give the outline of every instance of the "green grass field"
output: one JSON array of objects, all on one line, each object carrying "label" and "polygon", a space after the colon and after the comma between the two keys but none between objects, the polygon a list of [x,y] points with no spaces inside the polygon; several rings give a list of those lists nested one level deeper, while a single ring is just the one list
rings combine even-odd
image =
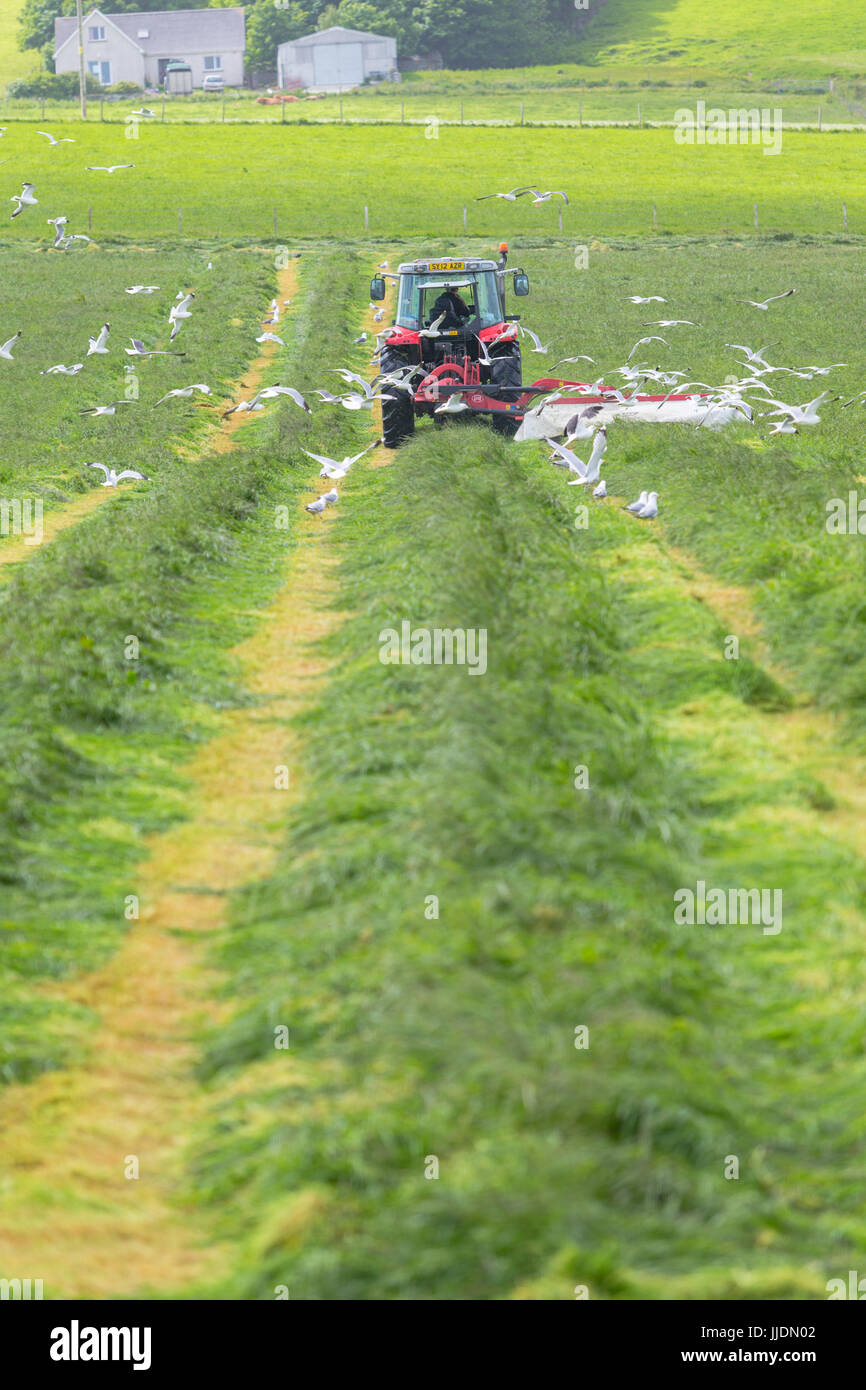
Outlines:
[{"label": "green grass field", "polygon": [[[469,234],[494,237],[556,234],[558,199],[538,209],[524,203],[474,202],[476,196],[509,189],[524,181],[570,190],[571,204],[563,215],[563,234],[577,240],[652,230],[652,204],[656,202],[659,230],[681,233],[748,232],[753,226],[753,204],[758,201],[761,230],[825,234],[842,231],[842,201],[847,201],[849,231],[866,231],[866,200],[859,179],[863,135],[785,132],[780,155],[768,157],[760,145],[676,145],[671,130],[597,131],[528,130],[506,139],[496,130],[474,130],[470,143],[457,127],[441,127],[430,140],[419,128],[392,129],[376,134],[359,127],[292,128],[148,127],[133,141],[111,127],[76,128],[75,144],[50,149],[29,125],[17,125],[4,140],[4,183],[12,191],[25,179],[36,183],[40,203],[6,228],[9,241],[47,241],[44,218],[61,211],[86,232],[88,208],[93,208],[93,236],[137,238],[170,235],[178,230],[177,208],[183,208],[183,232],[194,237],[272,237],[274,208],[279,238],[362,235],[367,205],[370,233],[386,238],[422,235],[452,237],[462,232],[465,205]],[[135,167],[112,175],[85,172],[85,164],[134,163]],[[407,197],[405,170],[415,165],[425,173]],[[462,169],[459,181],[452,178],[456,160]],[[519,158],[510,146],[519,137]]]}]

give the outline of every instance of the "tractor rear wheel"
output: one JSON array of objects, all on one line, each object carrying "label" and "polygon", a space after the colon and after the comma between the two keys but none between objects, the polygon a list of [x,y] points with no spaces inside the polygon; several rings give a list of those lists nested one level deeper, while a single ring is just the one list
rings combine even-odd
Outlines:
[{"label": "tractor rear wheel", "polygon": [[[489,369],[491,384],[511,388],[520,388],[522,383],[522,369],[520,348],[518,344],[514,344],[509,351],[493,358]],[[511,436],[516,432],[517,423],[510,415],[494,413],[490,416],[492,425],[496,432]]]},{"label": "tractor rear wheel", "polygon": [[[386,394],[381,400],[382,416],[382,435],[384,445],[389,448],[395,448],[414,433],[415,424],[414,401],[409,391],[386,385]],[[389,374],[404,369],[409,365],[404,355],[396,350],[385,348],[380,357],[380,369],[383,374]]]}]

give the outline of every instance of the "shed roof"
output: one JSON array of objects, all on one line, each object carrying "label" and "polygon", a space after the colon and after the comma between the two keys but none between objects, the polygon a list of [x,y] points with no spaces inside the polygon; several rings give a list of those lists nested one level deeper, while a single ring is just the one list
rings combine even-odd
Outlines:
[{"label": "shed roof", "polygon": [[304,36],[291,42],[291,46],[298,47],[305,47],[323,44],[356,43],[367,40],[388,40],[391,36],[345,28],[340,26],[335,26]]}]

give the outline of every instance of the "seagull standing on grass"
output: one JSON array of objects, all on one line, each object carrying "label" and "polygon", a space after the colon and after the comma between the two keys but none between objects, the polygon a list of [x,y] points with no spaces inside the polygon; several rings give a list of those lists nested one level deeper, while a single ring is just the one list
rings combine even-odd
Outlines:
[{"label": "seagull standing on grass", "polygon": [[601,480],[593,490],[592,496],[596,498],[605,498],[607,495],[606,484],[605,480]]},{"label": "seagull standing on grass", "polygon": [[625,510],[632,513],[637,513],[647,504],[648,492],[642,489],[638,499],[627,506]]},{"label": "seagull standing on grass", "polygon": [[658,493],[655,491],[650,491],[642,508],[636,513],[639,518],[644,519],[651,519],[657,516],[658,512]]},{"label": "seagull standing on grass", "polygon": [[148,476],[136,470],[130,469],[118,472],[101,463],[85,463],[85,467],[101,470],[105,475],[105,479],[101,486],[108,487],[117,487],[118,483],[126,478],[140,480],[149,481]]},{"label": "seagull standing on grass", "polygon": [[327,504],[324,496],[321,496],[305,506],[305,510],[314,514],[319,514],[323,512]]}]

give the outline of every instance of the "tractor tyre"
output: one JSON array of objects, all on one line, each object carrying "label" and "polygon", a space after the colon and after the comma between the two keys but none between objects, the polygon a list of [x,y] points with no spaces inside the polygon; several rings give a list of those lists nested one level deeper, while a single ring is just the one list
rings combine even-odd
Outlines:
[{"label": "tractor tyre", "polygon": [[[397,448],[402,442],[413,434],[415,429],[415,415],[412,395],[407,391],[391,386],[386,386],[386,391],[391,399],[383,397],[381,402],[382,416],[382,437],[384,445],[389,448]],[[404,355],[397,351],[385,348],[380,357],[380,370],[384,375],[409,366]]]},{"label": "tractor tyre", "polygon": [[[522,365],[519,345],[515,344],[508,352],[493,358],[490,368],[490,382],[499,386],[513,388],[520,388],[522,383]],[[514,435],[519,424],[509,415],[493,413],[491,417],[492,426],[496,432],[510,437]]]}]

